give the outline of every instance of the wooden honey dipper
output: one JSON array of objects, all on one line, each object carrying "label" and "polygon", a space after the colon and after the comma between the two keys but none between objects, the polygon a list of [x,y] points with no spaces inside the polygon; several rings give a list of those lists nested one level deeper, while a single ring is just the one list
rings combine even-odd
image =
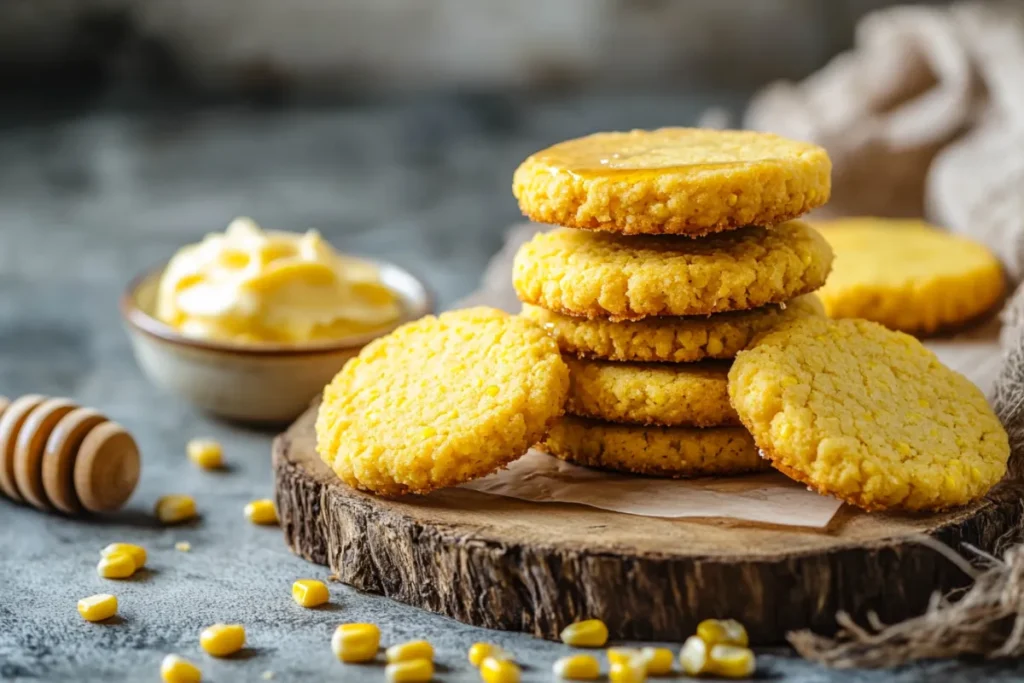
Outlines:
[{"label": "wooden honey dipper", "polygon": [[108,512],[121,508],[134,490],[140,474],[140,457],[136,442],[125,428],[91,408],[81,406],[68,398],[52,398],[39,395],[26,395],[12,401],[0,395],[0,492],[13,500],[27,503],[41,510],[58,510],[68,514],[80,514],[84,512]]}]

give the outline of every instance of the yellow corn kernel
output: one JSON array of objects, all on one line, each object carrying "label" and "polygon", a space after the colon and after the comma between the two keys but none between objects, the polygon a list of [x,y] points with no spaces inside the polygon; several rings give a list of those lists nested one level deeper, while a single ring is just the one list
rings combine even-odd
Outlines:
[{"label": "yellow corn kernel", "polygon": [[169,654],[162,661],[160,671],[162,680],[166,683],[200,683],[202,676],[200,669],[187,660],[177,655]]},{"label": "yellow corn kernel", "polygon": [[727,678],[746,678],[752,675],[756,667],[754,652],[745,647],[718,644],[712,647],[709,654],[709,670],[716,675]]},{"label": "yellow corn kernel", "polygon": [[246,636],[244,626],[237,624],[224,624],[218,623],[204,629],[200,635],[200,644],[203,650],[212,656],[221,657],[227,657],[239,651],[244,647]]},{"label": "yellow corn kernel", "polygon": [[482,680],[486,683],[519,683],[521,676],[520,668],[516,664],[510,660],[488,656],[483,659],[480,666],[480,672]]},{"label": "yellow corn kernel", "polygon": [[633,648],[612,647],[608,649],[606,653],[609,663],[609,664],[624,663],[635,657],[640,655],[640,650]]},{"label": "yellow corn kernel", "polygon": [[609,679],[610,683],[643,683],[646,679],[646,660],[639,654],[624,661],[621,661],[611,664],[609,672]]},{"label": "yellow corn kernel", "polygon": [[499,387],[495,385],[490,385],[486,387],[485,391],[489,396],[494,397],[498,395],[500,391]]},{"label": "yellow corn kernel", "polygon": [[595,657],[588,655],[577,655],[559,658],[553,665],[553,673],[561,679],[570,680],[596,680],[600,675],[600,664]]},{"label": "yellow corn kernel", "polygon": [[135,559],[127,553],[115,553],[110,555],[102,557],[97,566],[97,572],[100,577],[110,579],[123,579],[131,577],[134,573],[136,569]]},{"label": "yellow corn kernel", "polygon": [[331,646],[336,657],[343,662],[350,663],[368,662],[375,658],[379,647],[380,631],[376,625],[367,623],[351,623],[338,626],[332,637]]},{"label": "yellow corn kernel", "polygon": [[590,619],[574,623],[562,630],[560,637],[565,644],[575,647],[603,647],[608,639],[608,630],[606,625],[598,619]]},{"label": "yellow corn kernel", "polygon": [[311,608],[319,606],[328,602],[330,598],[329,590],[325,583],[318,580],[310,579],[301,579],[294,582],[292,588],[292,596],[295,602],[303,607]]},{"label": "yellow corn kernel", "polygon": [[468,658],[471,664],[476,667],[480,667],[484,659],[491,657],[497,659],[511,659],[510,655],[497,645],[481,642],[477,642],[472,645],[468,652]]},{"label": "yellow corn kernel", "polygon": [[434,656],[434,650],[431,644],[425,640],[417,640],[394,645],[388,648],[385,652],[385,657],[387,662],[392,663],[421,659],[432,660]]},{"label": "yellow corn kernel", "polygon": [[437,430],[432,427],[426,427],[421,430],[421,438],[425,439],[433,437],[437,434]]},{"label": "yellow corn kernel", "polygon": [[279,523],[276,509],[272,500],[268,499],[259,499],[250,502],[245,506],[244,511],[245,516],[250,522],[260,525],[270,525]]},{"label": "yellow corn kernel", "polygon": [[186,541],[183,541],[175,543],[175,549],[181,552],[190,552],[192,548],[191,543]]},{"label": "yellow corn kernel", "polygon": [[147,560],[147,551],[142,547],[134,544],[124,543],[111,543],[100,551],[101,557],[107,557],[114,554],[125,553],[132,557],[136,570],[141,569],[145,564]]},{"label": "yellow corn kernel", "polygon": [[116,614],[118,604],[115,596],[108,594],[98,594],[78,600],[77,607],[78,611],[85,620],[92,622],[99,622],[110,618]]},{"label": "yellow corn kernel", "polygon": [[160,521],[165,524],[177,524],[192,519],[196,516],[196,508],[194,499],[190,496],[181,494],[171,494],[158,498],[155,507],[155,514]]},{"label": "yellow corn kernel", "polygon": [[695,635],[688,638],[684,643],[679,656],[680,662],[683,672],[689,676],[698,676],[708,672],[708,647],[705,641],[700,637]]},{"label": "yellow corn kernel", "polygon": [[424,658],[390,662],[385,668],[385,677],[388,683],[426,683],[433,678],[434,668],[432,660]]},{"label": "yellow corn kernel", "polygon": [[188,442],[186,448],[187,457],[192,463],[201,468],[207,470],[213,470],[221,468],[223,465],[222,447],[220,443],[211,439],[193,439]]},{"label": "yellow corn kernel", "polygon": [[709,648],[719,644],[733,645],[745,648],[749,644],[747,632],[741,623],[732,619],[721,620],[709,619],[701,622],[697,628],[696,635],[704,641]]},{"label": "yellow corn kernel", "polygon": [[640,654],[646,664],[647,674],[651,676],[664,676],[672,673],[673,665],[675,657],[673,652],[667,648],[645,647],[640,650]]}]

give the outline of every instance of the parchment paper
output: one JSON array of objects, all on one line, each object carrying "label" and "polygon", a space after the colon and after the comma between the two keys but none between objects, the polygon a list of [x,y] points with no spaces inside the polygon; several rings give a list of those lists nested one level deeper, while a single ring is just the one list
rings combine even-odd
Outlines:
[{"label": "parchment paper", "polygon": [[[574,503],[633,515],[672,518],[728,518],[776,525],[824,528],[842,504],[838,500],[817,494],[775,472],[737,477],[668,480],[604,472],[566,463],[536,450],[532,451],[500,472],[462,486],[481,492],[537,502]],[[999,368],[998,320],[994,318],[957,337],[933,341],[928,344],[946,364],[965,374],[987,392]],[[488,305],[515,313],[521,308],[511,284],[512,261],[518,247],[539,230],[545,230],[549,227],[530,223],[513,226],[508,232],[504,246],[492,260],[484,274],[480,289],[456,306]]]}]

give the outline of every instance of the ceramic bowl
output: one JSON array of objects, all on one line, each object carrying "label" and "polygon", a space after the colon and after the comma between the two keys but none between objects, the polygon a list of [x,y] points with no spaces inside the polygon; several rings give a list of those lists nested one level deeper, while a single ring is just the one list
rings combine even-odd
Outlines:
[{"label": "ceramic bowl", "polygon": [[396,292],[402,302],[403,316],[393,326],[365,335],[337,341],[294,345],[250,345],[208,341],[186,337],[153,316],[162,267],[134,279],[122,296],[120,308],[138,365],[154,384],[186,400],[202,411],[227,419],[249,422],[279,423],[291,420],[301,413],[344,364],[369,342],[401,324],[433,312],[433,298],[423,282],[402,268],[385,262],[373,261],[379,267],[382,282]]}]

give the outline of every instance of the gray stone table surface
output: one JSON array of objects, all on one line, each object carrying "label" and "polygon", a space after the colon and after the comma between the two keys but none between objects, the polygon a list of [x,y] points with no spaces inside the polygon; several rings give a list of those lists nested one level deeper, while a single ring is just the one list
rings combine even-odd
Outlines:
[{"label": "gray stone table surface", "polygon": [[[70,396],[104,411],[134,432],[145,458],[140,486],[125,510],[106,519],[78,520],[40,513],[0,499],[0,679],[12,681],[156,681],[162,656],[174,651],[199,662],[208,681],[259,681],[266,671],[273,681],[383,680],[383,668],[343,666],[332,657],[328,642],[336,623],[369,620],[381,626],[385,643],[427,637],[437,646],[440,681],[478,681],[464,654],[476,640],[497,641],[526,665],[524,680],[548,680],[552,661],[567,648],[518,634],[487,632],[334,583],[328,608],[305,611],[290,600],[290,583],[300,577],[327,578],[328,571],[290,555],[277,529],[250,526],[241,514],[247,500],[271,495],[270,435],[212,421],[148,384],[134,364],[117,312],[118,295],[131,276],[169,257],[177,247],[223,227],[236,215],[249,215],[268,226],[297,230],[315,226],[343,250],[391,259],[424,275],[446,306],[473,288],[490,254],[499,247],[504,227],[519,217],[509,188],[512,169],[527,154],[556,140],[595,130],[691,123],[710,99],[690,96],[582,96],[547,99],[451,98],[329,108],[242,109],[234,107],[119,109],[100,106],[59,115],[11,114],[0,120],[0,391],[11,397],[32,392]],[[759,679],[807,681],[1016,680],[1024,674],[1022,665],[935,663],[889,672],[828,672],[778,651],[761,653]],[[150,551],[149,568],[127,582],[107,582],[94,574],[98,550],[111,541],[139,542]],[[202,654],[197,643],[200,628],[218,621],[243,623],[248,631],[248,647],[240,657],[216,661]],[[156,524],[150,513],[156,497],[173,491],[194,494],[202,517],[195,524],[167,528]],[[203,434],[223,441],[230,469],[217,475],[198,471],[183,457],[186,440]],[[120,597],[120,618],[109,624],[86,624],[75,612],[77,598],[108,590]],[[191,552],[174,550],[177,541],[191,542]]]}]

